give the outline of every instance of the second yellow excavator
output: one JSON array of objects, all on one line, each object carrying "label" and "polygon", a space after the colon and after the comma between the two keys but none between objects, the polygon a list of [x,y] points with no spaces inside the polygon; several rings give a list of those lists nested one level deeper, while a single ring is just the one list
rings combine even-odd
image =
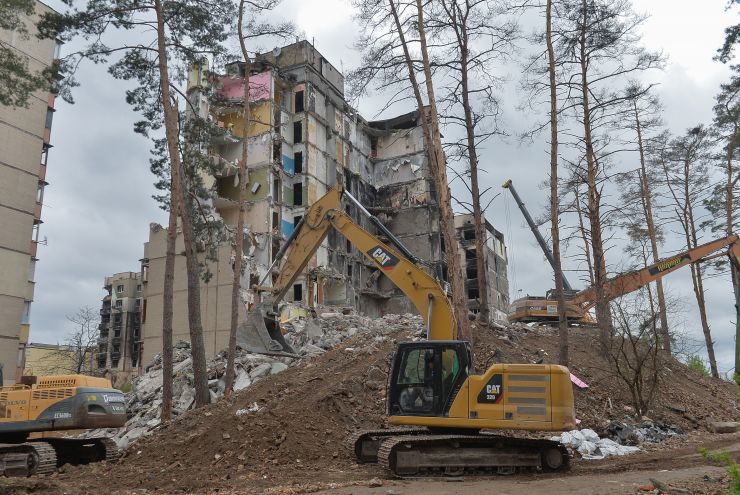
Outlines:
[{"label": "second yellow excavator", "polygon": [[[336,186],[312,205],[275,260],[275,266],[286,256],[271,287],[258,287],[274,296],[266,304],[276,305],[307,264],[331,229],[337,229],[410,299],[422,317],[426,326],[426,340],[400,343],[396,347],[388,382],[386,400],[389,423],[403,428],[358,432],[353,439],[352,446],[359,462],[380,462],[396,475],[439,474],[454,475],[475,472],[511,473],[521,468],[560,470],[568,465],[569,453],[563,445],[551,440],[517,438],[480,432],[486,430],[562,431],[576,427],[573,392],[568,368],[556,365],[495,364],[479,375],[473,373],[470,344],[458,338],[458,329],[448,298],[439,283],[417,264],[416,259],[390,231],[349,193]],[[251,332],[271,350],[290,352],[268,307],[264,315],[258,310],[250,316]],[[341,207],[342,196],[353,203],[387,239],[387,244],[357,224]]]},{"label": "second yellow excavator", "polygon": [[[637,290],[683,267],[707,260],[716,253],[725,249],[731,262],[740,268],[740,236],[733,234],[695,247],[637,270],[619,274],[605,281],[603,288],[603,297],[610,301]],[[547,291],[546,296],[528,296],[517,299],[511,303],[508,316],[510,322],[555,324],[558,320],[558,303],[554,289]],[[564,288],[566,300],[566,316],[568,321],[588,326],[596,325],[596,321],[591,316],[589,312],[597,303],[597,290],[594,286],[578,291],[573,289],[565,276],[563,276]],[[555,264],[552,253],[509,178],[502,186],[510,191],[551,266],[555,269]]]}]

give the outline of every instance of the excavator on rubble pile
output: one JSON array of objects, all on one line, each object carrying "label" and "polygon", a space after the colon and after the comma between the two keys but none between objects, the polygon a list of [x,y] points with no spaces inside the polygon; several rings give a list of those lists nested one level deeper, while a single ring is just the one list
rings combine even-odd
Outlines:
[{"label": "excavator on rubble pile", "polygon": [[[261,339],[261,345],[277,352],[284,341],[275,320],[277,304],[302,271],[332,228],[341,233],[407,296],[418,310],[426,326],[426,340],[399,343],[395,351],[386,392],[387,413],[391,424],[406,427],[391,429],[359,432],[352,438],[352,448],[359,462],[379,462],[398,476],[475,473],[512,473],[519,469],[563,470],[569,465],[570,454],[562,444],[552,440],[521,438],[485,433],[480,430],[513,429],[536,431],[560,431],[575,428],[574,400],[569,370],[559,365],[494,364],[479,375],[471,374],[473,366],[469,342],[458,339],[458,327],[448,299],[440,284],[420,266],[420,262],[377,218],[372,215],[351,195],[338,185],[313,204],[279,253],[273,268],[291,247],[272,287],[257,288],[274,296],[250,315],[252,342]],[[342,196],[352,202],[387,239],[387,243],[362,228],[341,207]],[[293,352],[283,346],[282,351]]]},{"label": "excavator on rubble pile", "polygon": [[[726,248],[730,261],[740,267],[740,239],[738,235],[732,234],[685,251],[640,269],[621,274],[607,280],[604,285],[604,297],[609,301],[637,290],[685,266],[711,259],[722,254],[714,254]],[[528,296],[517,299],[511,303],[507,317],[510,322],[556,324],[558,320],[558,303],[554,289],[547,291],[546,296]],[[576,323],[583,326],[593,326],[597,323],[588,312],[596,305],[597,297],[596,288],[592,286],[580,291],[574,290],[564,275],[563,280],[566,303],[566,316],[569,323]],[[509,189],[554,271],[555,267],[553,255],[509,178],[501,187]]]},{"label": "excavator on rubble pile", "polygon": [[[79,375],[56,375],[52,376],[23,376],[19,384],[0,388],[0,474],[7,476],[28,476],[36,474],[49,474],[63,464],[82,464],[118,458],[120,454],[114,441],[105,437],[82,439],[58,437],[35,438],[39,433],[104,428],[116,428],[124,425],[127,419],[123,393],[113,388],[108,379]],[[2,372],[0,368],[0,383],[2,383]]]}]

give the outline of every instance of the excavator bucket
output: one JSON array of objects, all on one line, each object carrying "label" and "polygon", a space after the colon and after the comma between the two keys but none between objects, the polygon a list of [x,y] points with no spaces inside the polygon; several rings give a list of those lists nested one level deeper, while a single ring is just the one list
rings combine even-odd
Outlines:
[{"label": "excavator bucket", "polygon": [[270,303],[260,303],[254,307],[252,311],[247,315],[246,321],[237,328],[237,343],[241,348],[252,352],[266,354],[279,354],[284,353],[291,354],[295,354],[294,350],[286,341],[280,330],[280,326],[274,314]]}]

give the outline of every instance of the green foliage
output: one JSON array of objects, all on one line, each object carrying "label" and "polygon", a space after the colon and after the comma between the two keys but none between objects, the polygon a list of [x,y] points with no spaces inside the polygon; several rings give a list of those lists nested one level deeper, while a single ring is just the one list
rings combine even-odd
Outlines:
[{"label": "green foliage", "polygon": [[[0,92],[0,105],[15,107],[28,107],[30,94],[41,89],[51,89],[51,70],[39,71],[33,71],[29,68],[27,57],[22,53],[13,48],[7,43],[0,40]],[[25,40],[31,39],[24,19],[33,15],[35,6],[34,0],[2,0],[0,4],[0,29],[14,31],[18,39]]]},{"label": "green foliage", "polygon": [[740,374],[736,373],[734,373],[733,378],[735,383],[739,388],[740,386]]},{"label": "green foliage", "polygon": [[702,375],[708,377],[710,376],[710,371],[708,367],[706,362],[700,356],[696,355],[692,355],[687,358],[686,364],[689,368]]},{"label": "green foliage", "polygon": [[704,448],[700,448],[699,451],[703,457],[711,461],[725,465],[730,481],[730,490],[727,495],[740,495],[740,466],[734,460],[731,454],[727,451],[715,452],[711,452]]}]

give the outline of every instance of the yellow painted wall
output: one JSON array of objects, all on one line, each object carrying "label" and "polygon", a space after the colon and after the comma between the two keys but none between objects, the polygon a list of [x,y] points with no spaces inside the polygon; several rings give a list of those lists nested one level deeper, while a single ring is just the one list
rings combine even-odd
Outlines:
[{"label": "yellow painted wall", "polygon": [[[26,349],[26,364],[24,374],[42,376],[60,374],[69,374],[75,372],[75,366],[74,351],[62,346],[47,345],[37,346],[31,344]],[[87,364],[83,372],[90,372],[90,364]],[[87,357],[85,361],[89,363],[91,357]]]},{"label": "yellow painted wall", "polygon": [[[248,131],[249,136],[255,136],[264,133],[269,132],[271,128],[271,105],[269,101],[263,101],[251,105],[250,123]],[[243,133],[244,117],[242,111],[236,111],[219,115],[219,121],[223,123],[236,137],[243,137]]]}]

